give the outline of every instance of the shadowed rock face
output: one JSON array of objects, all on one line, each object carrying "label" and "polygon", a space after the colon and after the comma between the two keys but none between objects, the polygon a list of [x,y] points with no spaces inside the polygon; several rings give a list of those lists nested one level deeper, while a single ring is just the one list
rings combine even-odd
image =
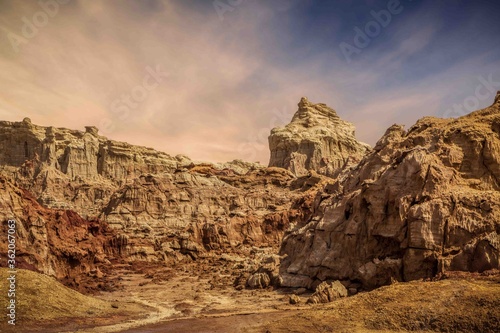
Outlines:
[{"label": "shadowed rock face", "polygon": [[[114,238],[114,232],[98,220],[85,220],[76,213],[68,210],[55,210],[41,206],[29,192],[19,188],[4,177],[0,175],[0,218],[1,224],[0,231],[7,236],[7,220],[15,219],[16,241],[16,267],[36,270],[55,277],[70,286],[83,291],[93,290],[101,281],[93,278],[100,276],[99,266],[105,262],[108,254],[119,251],[108,240]],[[0,242],[0,253],[7,253],[7,242]],[[2,265],[6,265],[6,261]]]},{"label": "shadowed rock face", "polygon": [[374,148],[355,169],[318,193],[309,218],[300,223],[284,237],[281,253],[287,256],[280,266],[284,285],[311,288],[325,280],[348,280],[362,283],[366,289],[388,284],[393,280],[405,281],[432,277],[445,270],[482,271],[499,268],[500,228],[500,106],[497,102],[490,107],[457,119],[423,118],[407,131],[396,125],[390,127]]},{"label": "shadowed rock face", "polygon": [[341,119],[334,110],[323,104],[313,104],[303,97],[298,105],[298,109],[291,122],[283,128],[277,128],[273,129],[269,138],[269,144],[271,152],[270,166],[285,168],[299,176],[306,175],[311,169],[326,176],[335,176],[345,167],[356,163],[371,149],[368,145],[357,141],[355,137],[355,129],[352,124]]}]

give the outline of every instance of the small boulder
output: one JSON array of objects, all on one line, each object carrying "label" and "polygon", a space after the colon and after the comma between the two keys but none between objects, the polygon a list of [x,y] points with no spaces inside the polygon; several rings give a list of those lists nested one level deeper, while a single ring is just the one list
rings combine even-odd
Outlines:
[{"label": "small boulder", "polygon": [[307,304],[311,304],[328,303],[333,301],[339,298],[346,297],[348,296],[348,292],[344,285],[340,281],[336,281],[332,283],[322,282],[316,289],[315,293],[308,299]]},{"label": "small boulder", "polygon": [[291,295],[289,298],[289,303],[293,305],[299,304],[301,300],[297,295]]},{"label": "small boulder", "polygon": [[349,288],[349,295],[352,296],[357,294],[358,292],[357,288]]},{"label": "small boulder", "polygon": [[302,295],[306,293],[307,293],[307,289],[305,288],[297,288],[299,289],[295,290],[294,294],[297,295]]},{"label": "small boulder", "polygon": [[250,276],[247,281],[247,285],[249,288],[256,289],[262,289],[267,288],[270,284],[271,280],[268,274],[266,273],[255,273]]}]

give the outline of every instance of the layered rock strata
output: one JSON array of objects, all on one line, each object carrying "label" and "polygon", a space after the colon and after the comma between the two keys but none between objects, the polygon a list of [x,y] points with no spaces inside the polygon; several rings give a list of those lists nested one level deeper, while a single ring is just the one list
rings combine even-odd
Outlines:
[{"label": "layered rock strata", "polygon": [[[245,253],[254,246],[277,249],[288,226],[301,216],[299,211],[291,207],[294,200],[323,180],[320,176],[296,177],[288,171],[280,168],[266,168],[256,164],[238,161],[221,164],[199,163],[180,155],[175,157],[147,148],[109,140],[99,135],[96,127],[87,127],[85,132],[33,125],[28,118],[20,122],[0,122],[0,161],[5,183],[10,184],[2,193],[4,213],[1,217],[5,220],[14,218],[19,221],[20,237],[26,264],[62,279],[80,274],[94,274],[102,262],[139,261],[172,264],[205,256],[236,252]],[[23,193],[26,199],[23,205],[16,204],[11,193]],[[41,241],[27,231],[36,229],[40,223]],[[107,230],[97,239],[90,230]],[[75,241],[60,251],[59,246],[67,243],[67,238]],[[50,216],[37,223],[38,216],[46,213]],[[95,239],[95,254],[88,246]],[[29,242],[35,242],[36,246],[30,247]],[[50,234],[54,227],[57,233]]]},{"label": "layered rock strata", "polygon": [[298,109],[289,125],[272,129],[269,139],[269,145],[271,154],[269,166],[285,168],[298,176],[302,176],[313,170],[321,174],[334,177],[343,169],[350,165],[356,164],[371,148],[367,145],[356,140],[354,126],[350,123],[341,119],[334,110],[323,104],[313,104],[303,97],[298,105]]},{"label": "layered rock strata", "polygon": [[[120,251],[119,244],[113,244],[108,241],[114,238],[114,233],[104,224],[96,220],[85,220],[73,211],[55,210],[41,206],[28,191],[18,188],[11,181],[0,175],[0,218],[1,223],[0,230],[6,236],[8,232],[8,225],[5,221],[14,220],[15,240],[15,257],[16,267],[29,269],[47,274],[55,277],[66,284],[82,291],[88,291],[94,288],[101,282],[102,274],[99,267],[107,262],[108,254]],[[0,253],[7,254],[8,241],[0,242]],[[7,260],[3,260],[2,266],[7,264]]]},{"label": "layered rock strata", "polygon": [[355,169],[332,184],[325,186],[316,196],[310,215],[284,237],[281,252],[286,257],[280,265],[284,286],[313,288],[323,281],[342,280],[368,289],[387,284],[394,280],[403,281],[434,277],[441,272],[452,270],[481,272],[499,268],[500,230],[500,105],[497,100],[493,106],[456,119],[423,118],[407,131],[397,125],[391,126],[373,149]]}]

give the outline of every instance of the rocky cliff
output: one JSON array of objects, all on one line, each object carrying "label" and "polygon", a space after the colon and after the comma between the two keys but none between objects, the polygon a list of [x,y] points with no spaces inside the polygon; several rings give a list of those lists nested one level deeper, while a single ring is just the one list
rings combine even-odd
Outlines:
[{"label": "rocky cliff", "polygon": [[[99,267],[107,261],[108,255],[118,251],[109,240],[114,238],[114,233],[104,224],[97,220],[85,220],[76,213],[72,211],[55,210],[41,206],[29,192],[16,186],[4,176],[0,176],[0,218],[2,222],[14,219],[16,235],[16,266],[41,272],[55,277],[72,287],[84,291],[93,290],[101,281],[97,280],[102,276]],[[0,253],[7,253],[7,242],[0,242]],[[5,236],[7,233],[7,223],[2,223],[0,229]],[[5,259],[1,266],[7,264]]]},{"label": "rocky cliff", "polygon": [[[273,280],[282,281],[285,286],[314,288],[324,281],[340,280],[350,289],[369,289],[392,282],[428,278],[448,270],[483,271],[499,267],[500,193],[500,100],[497,96],[494,106],[457,119],[423,118],[407,131],[397,125],[391,126],[372,150],[355,140],[353,126],[341,120],[332,109],[303,99],[291,124],[283,129],[274,129],[270,138],[272,157],[270,167],[238,161],[223,164],[197,163],[184,156],[173,157],[151,149],[113,141],[99,135],[95,127],[87,127],[85,132],[33,125],[29,119],[18,122],[0,122],[0,220],[18,220],[19,259],[23,266],[53,275],[75,287],[105,283],[102,279],[121,264],[141,267],[141,262],[173,267],[181,262],[227,259],[227,254],[246,256],[258,248],[281,249],[281,279],[275,273],[275,257],[271,268],[261,267],[251,276],[254,286],[267,285]],[[253,269],[246,272],[236,285],[242,286]]]},{"label": "rocky cliff", "polygon": [[278,127],[273,129],[269,138],[269,143],[271,154],[269,166],[279,167],[287,169],[296,175],[301,176],[306,175],[311,170],[327,176],[337,176],[340,170],[350,165],[354,165],[370,150],[369,146],[356,140],[354,126],[350,123],[341,119],[334,110],[323,104],[313,104],[303,97],[298,105],[298,110],[289,124],[282,128]]},{"label": "rocky cliff", "polygon": [[402,126],[395,125],[389,128],[373,150],[357,166],[354,170],[331,185],[327,185],[317,195],[309,216],[284,237],[281,252],[286,258],[280,267],[285,286],[313,288],[323,280],[344,280],[346,285],[368,289],[398,281],[432,278],[441,272],[458,270],[480,272],[499,268],[500,230],[500,101],[496,98],[496,103],[490,107],[457,119],[422,118],[406,132]]},{"label": "rocky cliff", "polygon": [[32,124],[30,118],[26,118],[21,122],[0,122],[0,162],[1,166],[21,167],[26,161],[36,161],[52,167],[72,179],[95,179],[99,176],[118,181],[123,181],[129,177],[148,172],[153,173],[168,171],[173,171],[176,167],[186,157],[180,156],[174,158],[167,154],[159,152],[149,148],[131,145],[126,143],[113,141],[98,135],[98,129],[92,126],[87,126],[85,132],[61,128],[45,127]]},{"label": "rocky cliff", "polygon": [[87,217],[98,216],[101,207],[118,187],[143,174],[152,173],[172,172],[180,165],[192,163],[185,156],[173,157],[146,147],[134,146],[126,143],[113,141],[98,135],[98,129],[89,125],[84,132],[60,128],[38,126],[31,123],[30,119],[26,118],[21,122],[0,122],[0,162],[4,173],[14,178],[19,186],[32,192],[43,205],[51,208],[72,209]]},{"label": "rocky cliff", "polygon": [[4,220],[15,218],[19,223],[19,242],[24,264],[64,280],[91,274],[98,269],[105,271],[112,262],[143,262],[169,264],[226,253],[247,253],[254,246],[278,249],[287,226],[301,216],[300,212],[292,207],[292,202],[323,180],[321,176],[296,177],[287,170],[238,161],[221,164],[197,163],[184,156],[173,157],[151,149],[113,141],[99,135],[95,127],[87,127],[85,132],[33,125],[28,118],[20,122],[0,122],[0,161],[4,186],[0,195],[3,211],[0,217]]}]

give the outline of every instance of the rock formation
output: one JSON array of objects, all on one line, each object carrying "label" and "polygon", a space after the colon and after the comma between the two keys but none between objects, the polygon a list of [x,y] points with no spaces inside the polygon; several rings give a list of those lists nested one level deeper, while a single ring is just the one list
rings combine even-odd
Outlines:
[{"label": "rock formation", "polygon": [[499,268],[500,230],[500,105],[498,101],[490,107],[456,119],[423,118],[407,131],[397,125],[392,126],[379,141],[374,149],[349,173],[338,179],[335,184],[328,184],[318,193],[307,217],[284,237],[281,254],[287,256],[280,265],[284,286],[313,288],[323,281],[342,280],[351,289],[351,285],[368,289],[387,284],[394,280],[403,281],[434,277],[441,272],[458,270],[480,272]]},{"label": "rock formation", "polygon": [[71,179],[95,179],[101,176],[107,179],[119,181],[144,173],[156,173],[174,170],[180,162],[181,157],[175,158],[152,149],[109,140],[104,137],[98,135],[98,129],[92,126],[87,126],[85,132],[60,128],[38,126],[31,123],[30,118],[26,118],[21,122],[10,122],[4,121],[0,122],[0,147],[3,152],[0,156],[0,164],[4,166],[20,167],[27,161],[38,161],[46,166],[50,166]]},{"label": "rock formation", "polygon": [[[72,211],[53,210],[49,208],[42,207],[28,191],[18,188],[4,177],[0,176],[0,221],[16,220],[16,264],[18,268],[27,268],[53,276],[70,286],[83,291],[93,290],[100,281],[90,277],[91,273],[99,272],[98,264],[105,263],[107,254],[117,252],[107,240],[113,238],[113,231],[108,229],[106,225],[96,220],[89,221],[81,218],[78,214]],[[0,242],[0,253],[7,253],[7,242]],[[3,234],[7,235],[7,223],[2,223],[0,229]]]},{"label": "rock formation", "polygon": [[25,264],[61,279],[73,279],[79,275],[100,275],[109,268],[101,263],[121,261],[169,264],[196,259],[202,256],[248,251],[254,246],[278,249],[285,229],[301,215],[298,209],[291,207],[294,200],[323,180],[318,176],[297,178],[288,171],[280,168],[267,168],[238,160],[224,164],[197,163],[182,155],[174,157],[151,149],[113,141],[98,135],[98,129],[90,126],[83,132],[61,128],[36,126],[27,118],[20,122],[0,122],[0,164],[5,185],[0,194],[3,211],[0,218],[19,220],[20,242]]},{"label": "rock formation", "polygon": [[269,143],[271,154],[269,166],[285,168],[298,176],[306,175],[311,169],[326,176],[336,176],[342,168],[356,163],[370,150],[369,146],[356,140],[354,126],[350,123],[341,119],[334,110],[323,104],[313,104],[303,97],[298,105],[299,109],[295,114],[291,122],[283,128],[274,128],[269,138]]},{"label": "rock formation", "polygon": [[281,286],[281,278],[279,272],[279,268],[280,258],[275,255],[271,255],[260,259],[261,266],[247,278],[246,284],[249,288],[256,289],[262,289],[268,287],[268,286],[279,287]]},{"label": "rock formation", "polygon": [[340,281],[336,281],[331,283],[323,282],[316,288],[315,292],[307,301],[308,304],[328,303],[340,298],[346,297],[348,296],[348,292],[344,285],[342,285]]},{"label": "rock formation", "polygon": [[[181,155],[175,157],[147,148],[109,140],[99,135],[95,127],[87,127],[85,132],[33,125],[29,119],[18,122],[0,122],[0,220],[18,220],[18,247],[21,266],[51,274],[74,288],[104,283],[103,278],[117,265],[125,264],[140,267],[142,263],[174,266],[181,262],[227,260],[229,254],[245,256],[262,247],[274,252],[281,246],[282,261],[264,255],[259,265],[247,264],[234,284],[235,288],[266,288],[270,286],[304,287],[314,290],[322,283],[340,280],[351,294],[393,282],[429,278],[448,270],[483,271],[499,267],[500,195],[500,105],[498,96],[493,106],[457,119],[423,118],[407,131],[397,125],[391,126],[373,149],[355,140],[353,126],[339,118],[334,111],[323,104],[312,104],[303,98],[291,123],[282,129],[274,129],[270,137],[271,167],[238,161],[221,164],[199,163]],[[236,259],[234,267],[242,266]]]},{"label": "rock formation", "polygon": [[295,194],[289,193],[289,187],[294,178],[284,170],[262,169],[252,171],[243,176],[236,174],[230,170],[217,170],[210,166],[194,166],[180,169],[173,173],[140,176],[131,183],[118,188],[103,207],[99,217],[128,240],[125,250],[129,256],[144,260],[166,260],[170,258],[178,259],[179,253],[194,258],[207,251],[229,252],[241,246],[279,246],[284,231],[290,222],[288,210],[290,206],[289,198]]}]

